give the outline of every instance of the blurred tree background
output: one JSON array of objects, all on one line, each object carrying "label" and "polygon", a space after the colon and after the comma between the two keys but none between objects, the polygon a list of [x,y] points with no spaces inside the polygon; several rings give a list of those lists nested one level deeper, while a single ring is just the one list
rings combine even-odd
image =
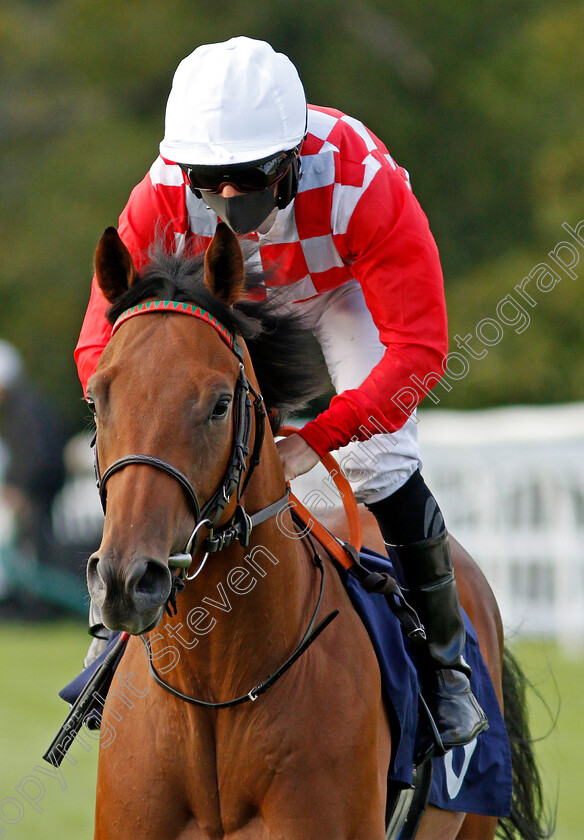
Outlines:
[{"label": "blurred tree background", "polygon": [[[387,145],[394,158],[410,171],[415,191],[428,216],[441,251],[449,305],[451,335],[473,333],[480,320],[495,316],[496,306],[564,238],[563,221],[575,226],[584,216],[584,65],[580,59],[584,32],[584,7],[578,1],[488,0],[478,5],[429,0],[422,6],[401,0],[257,0],[253,2],[168,0],[160,5],[131,0],[6,0],[0,10],[0,335],[18,346],[33,377],[54,397],[74,428],[82,426],[85,416],[72,356],[88,297],[94,247],[104,227],[115,223],[129,193],[151,164],[163,133],[164,109],[175,65],[198,44],[243,34],[268,40],[296,62],[311,102],[335,106],[363,120]],[[504,338],[446,394],[438,387],[441,407],[478,407],[503,403],[556,402],[583,398],[584,372],[577,349],[583,343],[582,282],[564,275],[552,292],[537,294],[529,325],[521,334],[506,326]]]}]

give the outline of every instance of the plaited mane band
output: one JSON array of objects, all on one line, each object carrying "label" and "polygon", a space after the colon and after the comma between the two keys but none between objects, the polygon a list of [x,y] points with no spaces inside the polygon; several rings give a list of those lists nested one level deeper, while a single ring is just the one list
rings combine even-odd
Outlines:
[{"label": "plaited mane band", "polygon": [[174,301],[155,300],[136,305],[122,312],[115,322],[112,329],[112,336],[124,322],[137,315],[155,312],[170,312],[189,315],[205,322],[214,328],[234,353],[236,348],[234,335],[209,312],[196,305]]}]

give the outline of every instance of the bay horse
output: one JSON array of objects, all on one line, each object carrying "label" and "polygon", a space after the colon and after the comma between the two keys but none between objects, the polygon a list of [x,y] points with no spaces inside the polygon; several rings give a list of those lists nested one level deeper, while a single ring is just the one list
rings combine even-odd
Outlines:
[{"label": "bay horse", "polygon": [[[103,716],[112,722],[101,736],[94,840],[272,840],[384,840],[387,774],[393,744],[376,659],[369,639],[328,556],[309,539],[296,538],[283,471],[272,433],[284,413],[320,389],[308,335],[291,317],[277,314],[269,301],[250,299],[240,244],[221,222],[203,259],[157,254],[140,276],[114,228],[107,229],[96,250],[96,278],[111,307],[107,315],[115,330],[88,385],[87,400],[96,420],[96,470],[106,514],[101,545],[88,561],[88,588],[108,627],[131,635],[118,669],[120,688],[110,689]],[[458,567],[463,603],[481,613],[479,632],[500,702],[504,701],[502,637],[496,604],[477,577]],[[492,840],[497,819],[428,809],[417,835],[420,840]],[[518,758],[514,772],[531,798],[517,819],[512,816],[506,837],[537,838],[537,773]],[[526,734],[524,710],[512,701],[520,737]],[[272,423],[263,434],[264,398]],[[525,833],[513,833],[523,818]]]}]

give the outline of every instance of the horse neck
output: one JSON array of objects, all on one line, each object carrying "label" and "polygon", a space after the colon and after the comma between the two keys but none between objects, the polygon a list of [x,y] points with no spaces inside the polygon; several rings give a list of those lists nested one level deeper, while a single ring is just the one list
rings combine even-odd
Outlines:
[{"label": "horse neck", "polygon": [[[209,557],[199,576],[187,583],[185,589],[178,597],[178,615],[166,619],[161,630],[162,638],[179,653],[185,688],[191,690],[194,679],[200,690],[217,699],[225,699],[247,690],[280,665],[292,652],[305,631],[315,606],[318,588],[317,574],[302,540],[292,538],[293,528],[290,514],[287,510],[283,516],[272,517],[253,530],[249,546],[244,549],[237,543]],[[284,493],[283,471],[273,438],[267,434],[262,451],[261,461],[241,502],[250,515],[279,499]]]}]

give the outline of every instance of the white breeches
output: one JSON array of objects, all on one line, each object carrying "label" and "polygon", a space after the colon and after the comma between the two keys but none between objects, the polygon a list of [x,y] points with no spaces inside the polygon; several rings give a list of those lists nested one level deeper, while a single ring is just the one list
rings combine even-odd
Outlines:
[{"label": "white breeches", "polygon": [[[289,304],[293,312],[301,311],[304,321],[310,326],[321,346],[333,385],[337,393],[358,387],[382,357],[384,348],[379,339],[378,332],[365,302],[362,290],[355,280],[345,285],[306,301]],[[395,432],[375,434],[368,441],[351,443],[334,453],[351,485],[358,501],[372,503],[390,495],[402,486],[416,470],[422,467],[416,422],[410,418],[401,429]],[[378,419],[377,426],[384,429]]]}]

